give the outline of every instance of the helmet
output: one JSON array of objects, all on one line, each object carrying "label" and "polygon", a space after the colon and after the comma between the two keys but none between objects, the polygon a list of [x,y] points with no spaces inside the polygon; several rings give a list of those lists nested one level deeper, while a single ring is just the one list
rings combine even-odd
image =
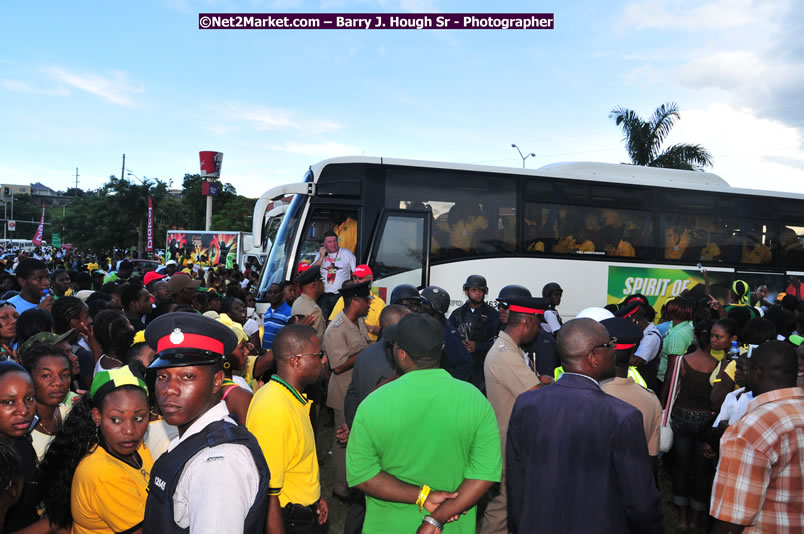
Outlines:
[{"label": "helmet", "polygon": [[507,298],[514,297],[532,297],[531,292],[525,287],[520,285],[512,284],[503,287],[500,291],[497,297],[498,302],[499,300],[505,301]]},{"label": "helmet", "polygon": [[448,311],[450,303],[450,296],[444,289],[437,286],[429,286],[421,290],[421,297],[425,300],[429,302],[433,309],[437,312],[444,314]]},{"label": "helmet", "polygon": [[482,289],[486,293],[488,293],[488,289],[486,280],[483,276],[479,275],[470,275],[463,286],[463,290],[466,290],[470,288]]},{"label": "helmet", "polygon": [[407,284],[400,284],[393,289],[390,299],[390,304],[396,304],[400,301],[406,299],[414,299],[421,300],[418,290],[413,285]]},{"label": "helmet", "polygon": [[555,282],[550,282],[543,287],[542,292],[542,296],[548,299],[551,294],[557,291],[564,291],[559,284]]},{"label": "helmet", "polygon": [[576,316],[576,318],[589,318],[598,321],[600,321],[614,317],[614,314],[608,310],[604,308],[598,307],[589,307],[580,311]]}]

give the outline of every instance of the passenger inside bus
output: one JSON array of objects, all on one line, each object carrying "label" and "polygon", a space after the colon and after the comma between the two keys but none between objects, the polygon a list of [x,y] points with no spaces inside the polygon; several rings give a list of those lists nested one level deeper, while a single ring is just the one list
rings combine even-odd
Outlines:
[{"label": "passenger inside bus", "polygon": [[482,213],[481,206],[477,203],[473,202],[466,204],[456,204],[451,208],[448,216],[448,220],[450,227],[450,233],[449,244],[450,248],[467,253],[471,251],[473,243],[476,233],[487,230],[489,226],[487,217]]},{"label": "passenger inside bus", "polygon": [[345,248],[354,253],[356,252],[357,242],[358,225],[356,220],[348,215],[344,212],[339,210],[333,210],[331,214],[332,231],[338,236],[338,243],[340,248]]},{"label": "passenger inside bus", "polygon": [[689,222],[687,217],[682,215],[675,215],[665,231],[665,253],[664,255],[665,259],[680,260],[684,258],[685,253],[691,242],[691,236],[689,230]]},{"label": "passenger inside bus", "polygon": [[606,256],[633,257],[637,256],[633,244],[625,239],[625,230],[624,226],[607,226],[604,231],[606,245],[605,246]]},{"label": "passenger inside bus", "polygon": [[772,254],[770,248],[765,245],[762,241],[762,234],[758,231],[754,230],[745,235],[744,242],[742,249],[742,263],[751,264],[761,264],[770,263],[772,259]]}]

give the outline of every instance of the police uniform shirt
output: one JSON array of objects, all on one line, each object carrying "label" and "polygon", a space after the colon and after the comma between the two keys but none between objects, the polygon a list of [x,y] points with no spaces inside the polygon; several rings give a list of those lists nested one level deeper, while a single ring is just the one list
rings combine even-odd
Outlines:
[{"label": "police uniform shirt", "polygon": [[650,323],[643,331],[643,337],[638,346],[634,356],[636,356],[648,362],[649,362],[656,358],[660,354],[662,336],[658,329],[654,324]]},{"label": "police uniform shirt", "polygon": [[540,383],[538,376],[527,362],[527,355],[511,338],[508,334],[502,331],[487,355],[484,364],[487,397],[494,410],[500,430],[502,447],[504,452],[508,426],[514,403],[520,394],[531,389]]},{"label": "police uniform shirt", "polygon": [[[189,460],[185,465],[173,496],[174,512],[174,522],[181,528],[190,528],[190,534],[221,532],[242,534],[246,517],[257,497],[260,476],[252,455],[247,447],[231,443],[226,443],[203,449]],[[219,420],[235,423],[228,415],[229,411],[223,400],[200,416],[181,436],[172,440],[168,448],[167,455],[190,436],[200,433],[209,424]]]},{"label": "police uniform shirt", "polygon": [[[368,333],[361,317],[355,324],[342,311],[329,325],[323,338],[323,348],[326,354],[331,368],[335,368],[346,362],[348,356],[361,351],[369,345]],[[343,411],[345,397],[352,375],[351,369],[338,375],[332,374],[329,380],[327,406],[337,410]]]},{"label": "police uniform shirt", "polygon": [[294,301],[291,311],[291,316],[298,315],[306,316],[313,315],[315,319],[312,325],[316,331],[319,339],[323,339],[326,328],[326,326],[321,309],[315,301],[305,294],[303,294]]}]

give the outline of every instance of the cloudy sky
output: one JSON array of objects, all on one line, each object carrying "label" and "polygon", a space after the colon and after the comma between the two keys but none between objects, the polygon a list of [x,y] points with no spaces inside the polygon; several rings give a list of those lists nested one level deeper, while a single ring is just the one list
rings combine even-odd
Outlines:
[{"label": "cloudy sky", "polygon": [[[613,106],[629,107],[647,118],[662,102],[677,101],[683,113],[668,142],[700,143],[714,154],[714,171],[734,186],[800,192],[804,183],[804,27],[804,3],[797,0],[675,0],[547,3],[416,0],[224,1],[177,0],[160,2],[61,2],[35,7],[29,2],[0,3],[0,20],[5,21],[0,49],[1,155],[2,183],[42,183],[61,191],[73,185],[77,166],[81,188],[95,188],[120,171],[122,153],[131,172],[180,184],[184,173],[198,173],[198,150],[224,152],[222,176],[242,194],[255,197],[276,184],[299,180],[310,164],[335,155],[369,155],[520,167],[522,162],[511,143],[537,155],[526,162],[532,168],[560,161],[627,162],[621,134],[608,116]],[[199,12],[324,13],[408,13],[491,12],[490,5],[509,13],[554,12],[556,29],[535,31],[467,30],[303,30],[199,31]]]}]

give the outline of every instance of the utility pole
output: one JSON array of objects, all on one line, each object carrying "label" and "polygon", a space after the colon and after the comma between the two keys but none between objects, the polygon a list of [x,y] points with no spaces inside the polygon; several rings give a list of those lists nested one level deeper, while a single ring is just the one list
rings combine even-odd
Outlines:
[{"label": "utility pole", "polygon": [[78,185],[79,181],[78,178],[79,176],[78,171],[78,167],[76,167],[75,180],[75,195],[77,198],[78,194]]},{"label": "utility pole", "polygon": [[125,177],[125,154],[123,154],[122,158],[122,162],[121,179],[122,181]]}]

